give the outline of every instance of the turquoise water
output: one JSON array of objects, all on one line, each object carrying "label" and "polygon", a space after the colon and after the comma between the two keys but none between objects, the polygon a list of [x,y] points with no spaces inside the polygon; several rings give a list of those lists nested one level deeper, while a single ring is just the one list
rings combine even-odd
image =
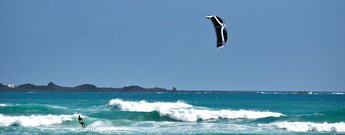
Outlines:
[{"label": "turquoise water", "polygon": [[[331,134],[345,134],[345,94],[341,93],[301,94],[273,93],[214,93],[210,92],[200,93],[12,93],[2,92],[0,95],[0,133],[3,134]],[[86,128],[82,128],[76,119],[79,114],[83,117],[86,124]]]}]

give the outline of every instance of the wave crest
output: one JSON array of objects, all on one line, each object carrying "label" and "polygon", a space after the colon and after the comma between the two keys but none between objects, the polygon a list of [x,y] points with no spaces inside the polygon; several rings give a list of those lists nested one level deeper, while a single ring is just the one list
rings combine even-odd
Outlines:
[{"label": "wave crest", "polygon": [[164,108],[168,109],[177,108],[189,108],[193,106],[180,101],[174,102],[156,102],[150,103],[143,100],[141,101],[124,101],[120,99],[113,99],[109,101],[109,105],[118,107],[119,108],[124,111],[128,111],[143,112],[149,112],[156,111],[164,107]]},{"label": "wave crest", "polygon": [[120,99],[113,99],[109,101],[109,105],[117,107],[121,110],[125,111],[144,112],[151,112],[156,111],[162,116],[166,116],[175,120],[188,121],[206,120],[213,119],[255,119],[269,117],[279,117],[283,115],[283,114],[275,112],[268,112],[245,110],[215,110],[204,107],[196,107],[181,101],[173,102],[154,102],[150,103],[143,100],[141,101],[124,101]]}]

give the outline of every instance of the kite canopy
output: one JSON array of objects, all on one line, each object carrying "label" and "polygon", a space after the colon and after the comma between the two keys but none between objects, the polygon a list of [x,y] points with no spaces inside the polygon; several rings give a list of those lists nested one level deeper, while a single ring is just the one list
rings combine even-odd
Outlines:
[{"label": "kite canopy", "polygon": [[217,39],[217,48],[219,48],[224,47],[224,46],[226,43],[228,38],[227,36],[228,34],[226,25],[220,17],[214,15],[210,15],[205,17],[212,20],[211,21],[213,22],[215,28]]}]

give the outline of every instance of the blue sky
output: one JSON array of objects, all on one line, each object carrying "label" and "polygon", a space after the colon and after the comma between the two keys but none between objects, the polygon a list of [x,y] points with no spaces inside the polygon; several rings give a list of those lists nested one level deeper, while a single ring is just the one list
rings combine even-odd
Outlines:
[{"label": "blue sky", "polygon": [[[200,90],[328,90],[345,91],[345,52],[345,1],[339,0],[235,0],[214,1],[184,0],[163,1],[159,0],[140,1],[128,0],[57,0],[0,0],[0,83],[18,84],[29,83],[44,85],[51,81],[64,86],[75,86],[80,84],[89,83],[104,87],[122,87],[126,85],[138,85],[146,87],[156,87]],[[216,38],[212,24],[204,15],[219,15],[227,24],[230,36],[227,46],[212,54],[216,49]]]}]

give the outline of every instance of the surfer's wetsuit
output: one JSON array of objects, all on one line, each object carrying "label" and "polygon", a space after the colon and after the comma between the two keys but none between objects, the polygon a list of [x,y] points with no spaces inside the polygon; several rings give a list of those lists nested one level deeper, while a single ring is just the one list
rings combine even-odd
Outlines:
[{"label": "surfer's wetsuit", "polygon": [[82,127],[85,128],[85,123],[84,123],[82,118],[81,118],[79,114],[78,120]]}]

